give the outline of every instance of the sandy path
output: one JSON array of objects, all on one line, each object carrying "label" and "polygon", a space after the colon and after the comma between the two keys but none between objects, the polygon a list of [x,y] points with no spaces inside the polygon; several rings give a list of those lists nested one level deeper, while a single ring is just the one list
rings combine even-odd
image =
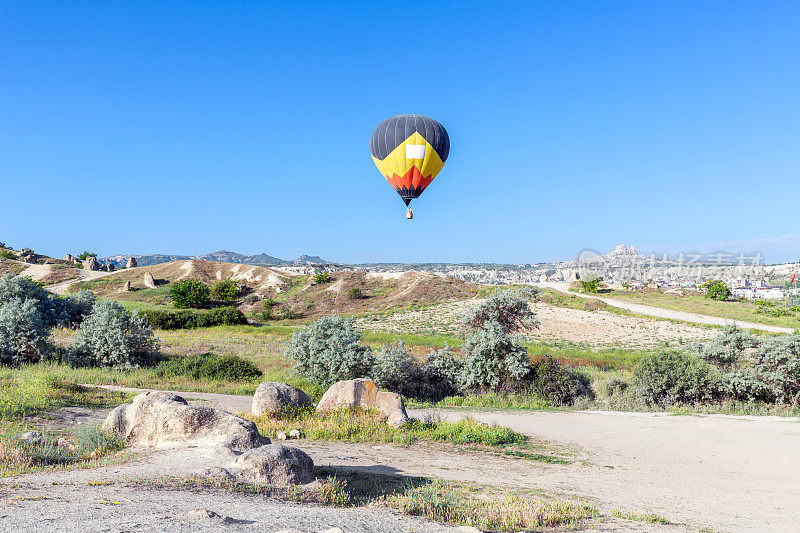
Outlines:
[{"label": "sandy path", "polygon": [[[470,416],[484,422],[501,424],[575,454],[571,465],[555,465],[483,455],[465,454],[443,449],[327,443],[305,443],[301,445],[319,465],[377,468],[405,475],[438,477],[453,480],[541,490],[551,493],[590,497],[605,513],[617,508],[638,512],[653,510],[675,522],[728,531],[798,531],[797,510],[800,506],[800,418],[713,415],[705,416],[673,416],[661,413],[511,411],[411,410],[408,414],[419,417],[430,414],[450,420]],[[178,393],[237,413],[249,409],[251,397],[195,393]],[[134,390],[117,387],[111,390]]]},{"label": "sandy path", "polygon": [[114,274],[117,272],[94,271],[84,270],[78,270],[78,278],[62,282],[49,285],[45,288],[49,291],[58,294],[66,294],[70,286],[78,282],[90,280]]},{"label": "sandy path", "polygon": [[793,329],[789,328],[734,320],[681,311],[649,306],[606,297],[599,295],[587,295],[569,291],[569,283],[547,282],[539,285],[550,288],[575,296],[600,300],[609,305],[631,311],[638,314],[701,324],[724,326],[734,322],[743,329],[753,329],[778,333],[795,333]]}]

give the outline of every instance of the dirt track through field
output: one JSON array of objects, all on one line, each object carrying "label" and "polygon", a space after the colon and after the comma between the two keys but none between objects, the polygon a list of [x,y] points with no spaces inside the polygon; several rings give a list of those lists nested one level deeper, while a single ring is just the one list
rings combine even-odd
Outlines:
[{"label": "dirt track through field", "polygon": [[700,324],[723,326],[733,323],[744,329],[753,329],[777,333],[795,333],[793,329],[789,328],[741,321],[705,315],[638,304],[593,294],[589,295],[569,291],[569,283],[557,282],[541,283],[541,286],[551,288],[570,295],[585,298],[599,299],[609,305],[643,315]]},{"label": "dirt track through field", "polygon": [[[574,459],[571,465],[549,465],[531,461],[448,452],[442,449],[380,445],[298,442],[298,446],[309,452],[317,464],[391,470],[404,475],[441,477],[445,479],[589,497],[608,513],[617,508],[633,512],[654,511],[674,522],[724,531],[798,531],[797,510],[800,506],[800,418],[714,415],[702,416],[673,416],[668,414],[576,411],[482,411],[438,410],[409,410],[411,417],[436,416],[450,421],[468,416],[484,422],[507,426],[557,448],[573,451]],[[177,393],[228,410],[241,412],[249,408],[252,397],[196,393]],[[118,387],[108,387],[114,390],[137,391]]]}]

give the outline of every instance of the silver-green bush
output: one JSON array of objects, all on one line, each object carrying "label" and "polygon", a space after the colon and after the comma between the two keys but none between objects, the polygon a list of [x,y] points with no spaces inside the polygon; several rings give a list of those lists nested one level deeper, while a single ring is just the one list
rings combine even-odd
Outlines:
[{"label": "silver-green bush", "polygon": [[311,381],[323,385],[329,385],[337,381],[371,376],[374,360],[370,347],[360,345],[360,334],[353,325],[352,319],[335,316],[326,316],[315,321],[307,329],[294,332],[285,352],[286,356],[296,362],[295,370]]},{"label": "silver-green bush", "polygon": [[498,323],[506,332],[511,333],[536,326],[535,313],[530,309],[529,298],[536,293],[531,291],[526,292],[515,290],[497,290],[491,294],[482,302],[467,312],[463,319],[464,324],[470,329],[480,329],[493,322]]},{"label": "silver-green bush", "polygon": [[45,355],[48,345],[49,331],[42,319],[42,314],[37,305],[38,301],[34,299],[23,299],[19,297],[12,297],[0,303],[0,363],[15,366],[24,363],[36,363]]},{"label": "silver-green bush", "polygon": [[113,300],[106,300],[95,304],[91,313],[81,324],[76,337],[73,356],[71,362],[76,366],[104,366],[127,369],[153,364],[158,343],[147,320],[136,311],[132,313],[123,308],[119,303]]},{"label": "silver-green bush", "polygon": [[468,390],[498,390],[513,389],[518,387],[531,370],[531,366],[527,354],[527,349],[521,345],[497,322],[492,321],[486,324],[480,329],[472,331],[467,335],[462,351],[466,355],[461,377],[461,387]]}]

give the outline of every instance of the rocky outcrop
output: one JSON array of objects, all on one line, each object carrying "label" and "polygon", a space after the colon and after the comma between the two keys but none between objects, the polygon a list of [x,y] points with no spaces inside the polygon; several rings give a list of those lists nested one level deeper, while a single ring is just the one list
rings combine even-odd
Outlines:
[{"label": "rocky outcrop", "polygon": [[103,424],[103,430],[123,436],[129,445],[156,446],[174,444],[205,446],[223,446],[236,451],[245,451],[269,443],[269,439],[260,435],[254,423],[224,411],[208,407],[189,406],[183,398],[174,394],[163,392],[146,392],[136,396],[132,402],[120,405],[109,414]]},{"label": "rocky outcrop", "polygon": [[116,269],[115,265],[112,263],[110,263],[106,265],[106,270],[109,272],[114,272]]},{"label": "rocky outcrop", "polygon": [[145,287],[150,288],[156,288],[155,280],[154,279],[152,275],[149,271],[146,271],[143,278],[143,283]]},{"label": "rocky outcrop", "polygon": [[135,257],[131,257],[127,259],[126,268],[134,268],[138,266],[137,261]]},{"label": "rocky outcrop", "polygon": [[334,384],[326,391],[316,409],[317,412],[323,412],[346,408],[357,408],[377,410],[387,415],[387,423],[395,427],[399,427],[405,424],[408,420],[403,401],[398,394],[379,390],[372,380],[364,378],[341,381]]},{"label": "rocky outcrop", "polygon": [[312,401],[309,396],[301,390],[284,383],[278,382],[263,382],[258,386],[254,395],[251,411],[255,416],[260,416],[277,413],[285,413],[295,411],[312,405]]},{"label": "rocky outcrop", "polygon": [[84,260],[82,264],[84,270],[99,271],[100,267],[98,262],[96,258],[91,255]]},{"label": "rocky outcrop", "polygon": [[130,292],[131,290],[131,282],[130,280],[126,280],[120,289],[119,292]]},{"label": "rocky outcrop", "polygon": [[68,254],[64,257],[64,261],[68,262],[69,263],[74,263],[78,261],[77,258],[76,258],[70,254]]}]

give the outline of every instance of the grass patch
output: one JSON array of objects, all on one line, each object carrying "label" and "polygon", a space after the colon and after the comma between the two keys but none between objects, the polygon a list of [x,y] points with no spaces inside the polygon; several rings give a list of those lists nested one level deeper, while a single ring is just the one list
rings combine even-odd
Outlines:
[{"label": "grass patch", "polygon": [[621,509],[612,510],[612,517],[636,521],[666,525],[670,525],[672,523],[665,518],[651,511],[643,513],[635,513],[627,512]]},{"label": "grass patch", "polygon": [[304,437],[313,440],[331,440],[349,442],[365,442],[400,443],[409,444],[422,441],[451,443],[456,445],[467,444],[479,444],[489,446],[520,445],[525,443],[525,437],[506,427],[484,425],[472,419],[466,418],[456,422],[446,422],[431,420],[421,421],[413,419],[401,428],[397,428],[387,425],[385,415],[374,411],[354,410],[345,409],[324,413],[317,413],[309,409],[282,416],[251,417],[263,435],[274,437],[279,430],[287,433],[293,429],[299,430]]},{"label": "grass patch", "polygon": [[410,486],[403,494],[390,495],[383,499],[384,504],[405,514],[423,517],[430,520],[452,524],[473,526],[484,530],[501,531],[525,531],[543,528],[577,526],[583,521],[600,516],[596,509],[586,505],[563,501],[559,502],[526,498],[518,495],[507,495],[497,498],[479,498],[463,491],[453,485],[438,480],[433,482],[416,486]]},{"label": "grass patch", "polygon": [[266,496],[280,500],[340,507],[365,506],[371,507],[382,506],[413,516],[418,516],[434,521],[455,525],[468,525],[491,531],[506,532],[526,531],[557,527],[577,527],[585,521],[601,516],[598,510],[587,505],[565,501],[553,501],[512,494],[491,495],[479,494],[472,488],[437,480],[338,472],[332,469],[318,469],[320,484],[314,488],[302,489],[291,485],[283,487],[264,484],[250,484],[224,478],[209,478],[197,476],[171,476],[152,479],[135,479],[124,482],[128,486],[162,490],[223,491],[249,495]]},{"label": "grass patch", "polygon": [[100,461],[124,448],[124,442],[121,438],[107,434],[98,426],[82,426],[64,435],[41,430],[41,441],[34,443],[22,442],[16,437],[22,426],[13,426],[3,425],[2,430],[3,434],[0,438],[0,475],[7,476],[40,471],[48,469],[60,469],[98,466]]}]

